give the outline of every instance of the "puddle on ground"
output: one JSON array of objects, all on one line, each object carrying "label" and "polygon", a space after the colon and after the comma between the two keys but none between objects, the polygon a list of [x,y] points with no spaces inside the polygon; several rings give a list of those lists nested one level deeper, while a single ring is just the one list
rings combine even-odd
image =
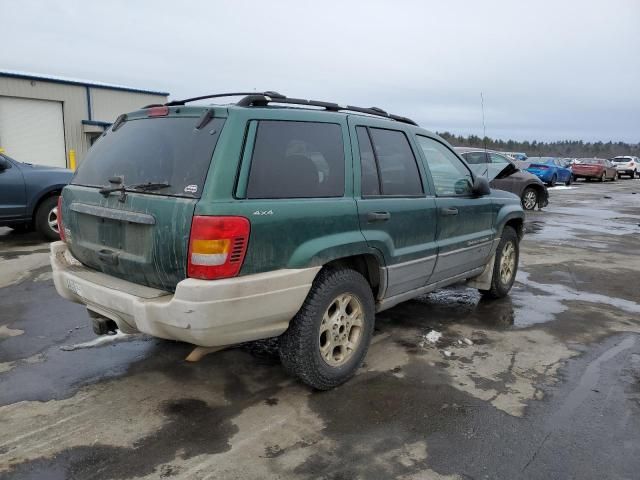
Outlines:
[{"label": "puddle on ground", "polygon": [[625,235],[640,234],[640,216],[636,215],[617,212],[610,210],[585,207],[549,207],[544,211],[554,216],[543,220],[535,220],[526,222],[524,228],[525,234],[533,234],[536,241],[567,241],[588,243],[590,247],[606,249],[608,244],[602,242],[598,242],[591,239],[586,240],[582,237],[585,232],[606,235]]},{"label": "puddle on ground", "polygon": [[527,272],[521,271],[517,275],[516,283],[508,296],[502,299],[494,300],[483,299],[479,292],[462,284],[437,291],[404,303],[380,315],[382,321],[387,317],[394,322],[399,322],[423,329],[427,332],[432,329],[440,331],[449,325],[457,323],[476,324],[485,328],[503,329],[508,328],[524,328],[553,321],[562,313],[571,308],[570,302],[581,302],[608,306],[633,314],[640,314],[640,304],[624,299],[578,290],[559,284],[545,284],[531,281]]}]

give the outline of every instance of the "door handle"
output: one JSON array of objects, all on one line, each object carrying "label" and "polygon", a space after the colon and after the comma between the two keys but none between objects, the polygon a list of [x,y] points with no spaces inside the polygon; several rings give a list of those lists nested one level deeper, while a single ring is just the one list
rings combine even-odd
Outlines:
[{"label": "door handle", "polygon": [[442,208],[441,210],[441,214],[445,216],[457,215],[458,213],[458,209],[454,207],[448,207],[446,208]]},{"label": "door handle", "polygon": [[370,222],[378,222],[387,221],[390,219],[391,215],[389,212],[371,212],[367,214],[367,221]]}]

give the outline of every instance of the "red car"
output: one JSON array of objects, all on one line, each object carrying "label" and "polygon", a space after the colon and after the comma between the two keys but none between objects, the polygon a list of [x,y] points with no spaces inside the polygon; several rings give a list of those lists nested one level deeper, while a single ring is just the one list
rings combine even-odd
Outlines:
[{"label": "red car", "polygon": [[614,165],[607,159],[591,158],[582,158],[572,165],[571,169],[574,181],[580,178],[585,178],[586,180],[597,179],[602,182],[608,179],[615,181],[617,178],[617,171]]}]

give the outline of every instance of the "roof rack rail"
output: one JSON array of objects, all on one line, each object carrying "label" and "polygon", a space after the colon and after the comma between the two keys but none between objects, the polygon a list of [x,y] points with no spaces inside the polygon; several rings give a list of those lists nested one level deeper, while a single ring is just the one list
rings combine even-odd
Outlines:
[{"label": "roof rack rail", "polygon": [[169,102],[165,103],[164,106],[177,106],[196,101],[201,100],[213,98],[229,97],[236,96],[244,96],[255,95],[268,96],[274,98],[286,98],[285,96],[273,91],[267,91],[263,92],[242,92],[228,93],[214,94],[208,95],[189,98],[181,100],[176,100]]},{"label": "roof rack rail", "polygon": [[256,106],[265,106],[272,102],[274,103],[298,105],[319,107],[329,111],[337,112],[340,111],[351,111],[370,115],[383,117],[411,125],[418,126],[416,122],[406,117],[390,114],[383,110],[377,107],[364,108],[349,105],[343,106],[336,103],[303,99],[291,98],[280,95],[272,95],[273,92],[266,92],[262,93],[251,93],[236,103],[237,106],[243,106],[247,107]]},{"label": "roof rack rail", "polygon": [[409,118],[397,115],[391,114],[380,108],[376,107],[365,108],[349,105],[343,106],[336,103],[303,99],[291,98],[274,91],[267,91],[263,92],[237,92],[206,95],[168,102],[162,105],[158,104],[151,104],[142,108],[148,108],[156,106],[178,106],[195,101],[207,99],[237,96],[244,96],[241,100],[236,103],[237,106],[243,106],[247,107],[256,106],[266,106],[271,102],[276,103],[318,107],[323,108],[328,111],[338,112],[339,111],[349,111],[382,117],[413,125],[418,126],[416,122]]}]

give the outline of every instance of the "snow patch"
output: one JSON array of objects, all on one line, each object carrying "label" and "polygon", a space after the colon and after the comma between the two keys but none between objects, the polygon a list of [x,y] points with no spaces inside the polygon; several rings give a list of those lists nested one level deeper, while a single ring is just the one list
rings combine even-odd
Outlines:
[{"label": "snow patch", "polygon": [[132,335],[123,333],[118,330],[115,334],[111,335],[103,335],[98,337],[91,341],[73,345],[69,345],[61,346],[60,349],[64,351],[72,351],[89,348],[98,347],[107,344],[129,339]]},{"label": "snow patch", "polygon": [[24,334],[24,330],[18,329],[13,329],[5,325],[1,325],[0,328],[0,338],[6,338],[18,336]]},{"label": "snow patch", "polygon": [[442,333],[435,330],[431,330],[428,334],[424,335],[424,340],[432,344],[436,344],[441,338],[442,337]]}]

